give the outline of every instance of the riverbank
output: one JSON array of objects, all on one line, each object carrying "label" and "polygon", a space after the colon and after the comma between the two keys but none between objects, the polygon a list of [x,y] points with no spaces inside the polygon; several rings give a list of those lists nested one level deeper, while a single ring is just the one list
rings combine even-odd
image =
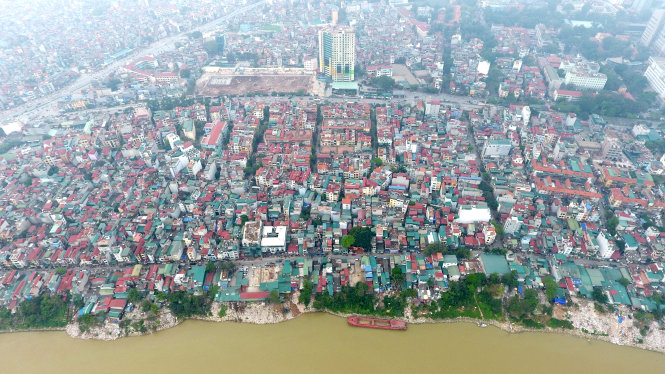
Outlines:
[{"label": "riverbank", "polygon": [[[90,339],[110,341],[124,337],[144,335],[163,330],[169,329],[178,325],[183,320],[179,320],[171,313],[166,309],[161,310],[155,318],[148,318],[150,317],[136,308],[132,311],[127,313],[124,320],[128,321],[127,325],[123,325],[113,322],[108,318],[101,325],[93,326],[82,332],[78,322],[74,321],[67,325],[64,330],[70,337],[82,339]],[[132,322],[136,323],[137,325],[132,326]],[[144,332],[140,326],[145,327]]]},{"label": "riverbank", "polygon": [[[587,339],[598,339],[614,344],[665,353],[665,330],[655,321],[651,322],[645,336],[635,324],[631,311],[625,307],[619,307],[613,312],[601,313],[594,307],[594,303],[585,299],[573,299],[573,306],[557,307],[554,314],[571,322],[574,329],[553,328],[545,327],[541,329],[529,328],[506,321],[480,320],[464,317],[441,320],[413,316],[409,307],[403,318],[398,318],[412,324],[465,323],[484,323],[510,333],[541,332],[564,334]],[[298,295],[294,294],[291,299],[282,304],[256,303],[233,303],[227,304],[213,303],[210,315],[193,317],[192,319],[214,322],[234,322],[256,324],[275,324],[291,320],[305,313],[323,312],[297,303]],[[93,327],[84,333],[80,331],[78,323],[72,322],[64,329],[69,336],[81,339],[113,340],[128,336],[140,336],[174,327],[183,322],[164,308],[145,331],[131,328],[130,322],[123,327],[118,324],[107,320],[102,325]],[[125,319],[136,322],[145,320],[145,314],[135,310],[126,314]],[[218,315],[223,304],[226,308],[226,313],[222,318]],[[349,314],[326,312],[344,318]],[[618,316],[623,316],[621,323]]]}]

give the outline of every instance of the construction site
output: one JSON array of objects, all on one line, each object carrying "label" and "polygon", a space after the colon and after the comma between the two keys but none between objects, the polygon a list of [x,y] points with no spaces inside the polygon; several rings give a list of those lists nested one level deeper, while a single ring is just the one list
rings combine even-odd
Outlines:
[{"label": "construction site", "polygon": [[282,93],[323,95],[325,88],[325,83],[319,82],[314,72],[299,68],[259,68],[237,67],[230,68],[216,67],[204,67],[202,77],[196,82],[196,90],[199,96],[212,97],[223,95],[233,95]]}]

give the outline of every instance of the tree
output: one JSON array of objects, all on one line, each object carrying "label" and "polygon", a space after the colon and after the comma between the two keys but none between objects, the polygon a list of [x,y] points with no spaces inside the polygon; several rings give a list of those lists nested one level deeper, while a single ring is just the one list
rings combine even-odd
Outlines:
[{"label": "tree", "polygon": [[624,287],[626,287],[631,283],[628,279],[624,278],[620,278],[618,282]]},{"label": "tree", "polygon": [[279,294],[277,290],[273,289],[274,290],[270,291],[270,296],[269,296],[271,304],[280,304],[281,302],[281,300]]},{"label": "tree", "polygon": [[207,261],[206,267],[205,269],[206,273],[215,272],[216,270],[216,266],[214,262],[210,261],[208,263]]},{"label": "tree", "polygon": [[503,224],[499,223],[495,221],[493,221],[491,222],[495,229],[495,232],[497,236],[502,237],[505,233]]},{"label": "tree", "polygon": [[231,261],[224,261],[220,263],[220,268],[228,273],[232,273],[235,269],[235,263]]},{"label": "tree", "polygon": [[56,274],[60,276],[64,275],[67,271],[66,269],[62,267],[58,267],[55,271]]},{"label": "tree", "polygon": [[400,266],[396,266],[392,269],[391,274],[391,280],[397,289],[400,289],[402,285],[405,281],[406,279],[405,275],[402,270]]},{"label": "tree", "polygon": [[375,77],[370,79],[370,85],[377,88],[379,90],[383,92],[392,92],[392,88],[393,88],[395,84],[395,80],[393,78],[386,76],[382,76],[378,77]]},{"label": "tree", "polygon": [[616,234],[616,227],[618,226],[619,222],[618,217],[615,215],[613,215],[611,219],[607,221],[607,229],[609,233],[613,236],[617,235]]},{"label": "tree", "polygon": [[128,293],[127,298],[128,301],[135,304],[139,302],[141,299],[141,295],[139,291],[135,288],[131,288]]},{"label": "tree", "polygon": [[241,225],[244,225],[248,220],[248,216],[244,214],[240,216],[241,221]]},{"label": "tree", "polygon": [[114,78],[106,82],[106,86],[112,90],[110,91],[117,91],[118,87],[122,82],[121,80],[117,78]]},{"label": "tree", "polygon": [[470,249],[462,247],[459,247],[455,252],[456,257],[459,259],[471,259],[472,255],[472,253]]},{"label": "tree", "polygon": [[363,248],[368,251],[371,251],[372,247],[371,243],[373,234],[371,228],[367,227],[353,226],[349,231],[349,235],[352,235],[354,238],[354,243],[355,245]]},{"label": "tree", "polygon": [[379,167],[383,165],[383,162],[381,158],[377,157],[373,159],[372,158],[372,163],[377,167]]},{"label": "tree", "polygon": [[303,289],[301,291],[298,299],[299,303],[303,304],[307,307],[309,304],[311,300],[312,293],[314,288],[314,284],[310,281],[309,280],[305,280],[303,285]]},{"label": "tree", "polygon": [[352,235],[344,235],[342,239],[342,245],[344,248],[348,248],[352,246],[354,244],[355,240],[354,236]]},{"label": "tree", "polygon": [[548,276],[543,279],[543,282],[545,286],[546,290],[546,296],[548,301],[552,302],[552,300],[556,297],[558,290],[559,287],[554,278]]},{"label": "tree", "polygon": [[77,321],[79,325],[79,328],[80,332],[84,333],[88,331],[89,329],[93,327],[101,324],[101,322],[98,317],[95,316],[90,314],[83,314],[77,318]]},{"label": "tree", "polygon": [[424,255],[430,256],[434,254],[435,253],[446,253],[448,249],[446,244],[442,242],[434,242],[427,245],[424,251]]},{"label": "tree", "polygon": [[158,293],[159,298],[165,298],[169,303],[168,307],[175,316],[180,318],[185,317],[190,317],[194,315],[207,315],[210,310],[210,300],[206,294],[200,295],[192,295],[184,291],[177,291],[160,297]]},{"label": "tree", "polygon": [[512,270],[510,273],[503,276],[502,279],[503,284],[510,290],[517,287],[519,284],[518,279],[518,275],[516,270]]},{"label": "tree", "polygon": [[524,292],[524,298],[521,300],[519,295],[515,295],[509,300],[507,309],[512,316],[516,318],[524,318],[533,313],[538,304],[537,291],[533,289],[529,289]]},{"label": "tree", "polygon": [[602,289],[601,287],[594,287],[592,293],[592,299],[602,304],[606,304],[608,301],[608,297]]},{"label": "tree", "polygon": [[145,300],[141,302],[141,307],[143,311],[144,312],[148,313],[151,309],[151,305],[154,304],[148,300]]},{"label": "tree", "polygon": [[52,166],[48,169],[47,174],[49,176],[51,176],[58,173],[59,171],[58,167],[54,166]]},{"label": "tree", "polygon": [[228,307],[226,305],[222,304],[220,307],[220,312],[219,310],[218,315],[220,318],[224,318],[226,315]]}]

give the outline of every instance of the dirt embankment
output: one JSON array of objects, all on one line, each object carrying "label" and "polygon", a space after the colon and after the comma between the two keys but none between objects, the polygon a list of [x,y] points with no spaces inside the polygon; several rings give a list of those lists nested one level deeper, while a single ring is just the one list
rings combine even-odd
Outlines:
[{"label": "dirt embankment", "polygon": [[[583,299],[574,299],[574,306],[564,307],[558,306],[554,308],[553,318],[571,320],[574,330],[543,328],[545,329],[530,329],[508,322],[486,320],[482,322],[512,333],[531,332],[547,332],[562,333],[587,338],[595,338],[615,344],[635,347],[665,353],[665,330],[656,322],[649,323],[645,336],[641,333],[629,308],[620,306],[613,312],[602,313],[596,310],[593,302]],[[210,316],[194,318],[196,319],[217,322],[226,321],[259,324],[269,324],[287,321],[309,312],[318,312],[298,303],[298,294],[294,293],[290,299],[281,304],[257,303],[213,303]],[[157,318],[148,324],[148,330],[144,332],[132,327],[131,322],[122,327],[117,323],[107,321],[102,325],[94,327],[83,334],[80,330],[77,322],[73,322],[67,326],[66,331],[72,337],[86,339],[113,340],[126,336],[142,335],[173,327],[181,323],[167,310],[161,310]],[[414,316],[408,307],[403,320],[413,324],[430,323],[453,323],[458,322],[477,323],[481,321],[469,318],[460,318],[448,320],[438,320]],[[135,322],[143,320],[148,316],[136,310],[127,314],[124,318]],[[226,307],[226,314],[220,318],[219,313],[222,307]],[[347,314],[331,313],[345,318]],[[619,323],[619,316],[623,318]]]}]

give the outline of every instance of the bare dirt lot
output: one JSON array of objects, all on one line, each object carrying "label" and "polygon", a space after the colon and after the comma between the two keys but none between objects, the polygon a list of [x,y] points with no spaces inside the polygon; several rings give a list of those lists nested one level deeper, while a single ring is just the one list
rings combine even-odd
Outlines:
[{"label": "bare dirt lot", "polygon": [[273,92],[281,92],[294,93],[300,91],[307,93],[312,93],[315,77],[312,75],[249,75],[233,75],[233,76],[213,74],[205,74],[197,81],[196,88],[198,94],[204,96],[235,95],[255,93],[260,93],[269,94]]}]

